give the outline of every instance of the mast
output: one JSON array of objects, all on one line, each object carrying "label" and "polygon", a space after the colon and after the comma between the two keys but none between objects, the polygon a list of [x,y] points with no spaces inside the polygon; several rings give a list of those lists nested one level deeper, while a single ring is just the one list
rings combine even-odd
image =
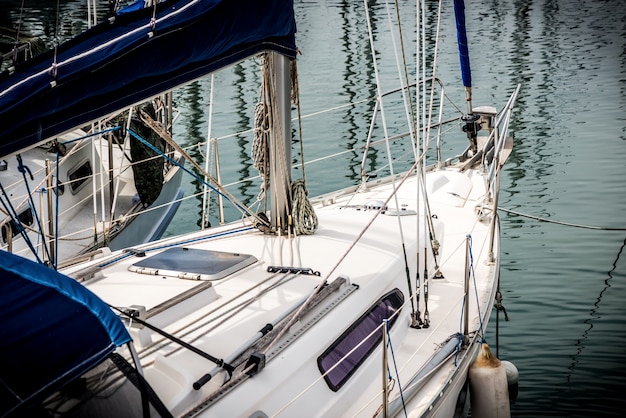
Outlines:
[{"label": "mast", "polygon": [[276,231],[280,229],[285,230],[289,223],[289,217],[291,210],[290,190],[291,186],[291,103],[291,85],[290,62],[289,58],[276,52],[270,52],[269,57],[274,69],[273,76],[273,88],[269,90],[276,93],[273,101],[274,107],[272,111],[272,125],[269,148],[270,166],[270,184],[269,189],[271,216],[270,218],[272,229]]},{"label": "mast", "polygon": [[467,135],[473,153],[477,152],[477,133],[481,127],[478,121],[480,116],[473,113],[472,102],[472,88],[471,71],[466,31],[465,22],[465,9],[464,0],[454,0],[454,6],[459,54],[462,79],[466,94],[467,108],[467,113],[460,118],[464,124],[462,128]]}]

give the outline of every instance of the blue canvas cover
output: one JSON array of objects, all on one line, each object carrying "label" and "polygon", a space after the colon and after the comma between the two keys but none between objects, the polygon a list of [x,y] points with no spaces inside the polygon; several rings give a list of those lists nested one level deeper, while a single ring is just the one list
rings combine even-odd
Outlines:
[{"label": "blue canvas cover", "polygon": [[138,10],[127,9],[111,20],[100,24],[58,47],[57,51],[50,51],[20,65],[12,75],[0,74],[0,158],[46,141],[68,131],[143,101],[265,50],[272,50],[294,58],[296,53],[295,40],[296,27],[292,0],[165,0],[156,6]]},{"label": "blue canvas cover", "polygon": [[462,80],[464,87],[472,87],[471,70],[467,37],[465,21],[465,7],[464,0],[454,0],[454,7],[457,32],[457,39],[460,61]]},{"label": "blue canvas cover", "polygon": [[131,340],[122,322],[104,302],[86,288],[74,280],[43,265],[4,251],[0,251],[0,417],[23,403],[49,395],[66,383],[78,377],[102,361],[119,346]]}]

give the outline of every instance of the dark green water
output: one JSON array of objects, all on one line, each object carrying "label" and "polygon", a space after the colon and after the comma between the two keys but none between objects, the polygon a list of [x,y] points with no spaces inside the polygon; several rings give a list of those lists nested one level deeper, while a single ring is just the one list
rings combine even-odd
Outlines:
[{"label": "dark green water", "polygon": [[[517,82],[523,84],[512,126],[516,146],[504,169],[499,206],[503,233],[501,273],[504,302],[510,321],[499,315],[497,339],[494,311],[487,342],[498,347],[499,357],[515,364],[519,370],[519,393],[511,408],[513,417],[596,417],[623,416],[626,406],[626,243],[626,5],[623,0],[469,1],[466,9],[473,78],[474,104],[502,105]],[[303,128],[307,182],[312,196],[353,184],[359,173],[360,147],[365,142],[372,104],[360,103],[375,93],[365,18],[361,1],[296,1],[302,114],[307,115],[352,103],[360,104],[304,119]],[[215,75],[214,108],[211,137],[218,137],[223,180],[238,197],[250,205],[255,201],[259,182],[249,159],[252,134],[228,135],[250,128],[258,92],[259,69],[251,63],[243,63]],[[180,90],[175,101],[183,112],[176,134],[180,143],[187,145],[206,142],[210,80],[206,78]],[[463,102],[451,0],[444,0],[449,6],[442,16],[442,32],[438,74],[447,84],[448,94]],[[38,0],[25,20],[34,34],[47,37],[54,32],[51,17],[57,2]],[[174,234],[196,229],[201,198],[186,199],[167,233]],[[85,1],[61,1],[66,35],[84,27]],[[383,3],[373,1],[375,30],[382,43],[387,30]],[[395,63],[390,44],[380,52],[387,61],[381,68],[381,74],[394,74]],[[14,18],[20,2],[0,0],[0,16]],[[406,30],[415,12],[410,2],[401,1]],[[187,178],[187,197],[200,190],[198,183]],[[294,143],[294,162],[301,162],[300,143]],[[380,162],[376,153],[367,162],[373,168]],[[229,208],[226,219],[237,219],[237,214]],[[190,150],[192,156],[205,152],[203,147]],[[211,206],[212,222],[217,223],[215,205]],[[328,154],[338,154],[335,158],[317,161]],[[508,213],[510,209],[529,216]]]}]

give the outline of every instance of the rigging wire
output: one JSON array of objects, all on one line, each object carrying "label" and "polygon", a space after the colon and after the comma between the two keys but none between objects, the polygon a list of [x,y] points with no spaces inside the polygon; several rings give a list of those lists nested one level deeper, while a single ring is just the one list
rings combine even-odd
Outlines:
[{"label": "rigging wire", "polygon": [[[395,355],[393,348],[389,326],[389,320],[390,319],[386,318],[382,321],[387,325],[383,328],[383,332],[387,333],[388,346],[391,352],[392,360],[396,377],[398,384],[398,388],[400,397],[402,402],[402,406],[404,411],[405,417],[408,416],[406,406],[406,402],[404,396],[403,387],[400,380],[400,375],[398,370],[397,363]],[[391,372],[389,366],[387,366],[389,377],[391,381]],[[384,404],[382,408],[385,408]]]},{"label": "rigging wire", "polygon": [[[211,74],[210,81],[210,90],[209,97],[208,116],[207,133],[206,154],[204,157],[204,171],[212,175],[211,169],[213,160],[211,151],[215,151],[215,155],[217,159],[217,152],[216,150],[217,144],[216,140],[214,147],[211,146],[212,142],[211,138],[212,132],[212,127],[214,99],[214,84],[215,74]],[[202,214],[201,225],[203,229],[209,225],[209,211],[211,200],[210,190],[206,184],[203,185],[202,204]],[[208,182],[208,178],[205,177],[205,182]]]},{"label": "rigging wire", "polygon": [[50,73],[56,83],[57,73],[57,58],[59,42],[59,22],[60,8],[60,4],[59,0],[57,0],[55,27],[54,45],[53,60],[50,69]]},{"label": "rigging wire", "polygon": [[[474,260],[472,248],[472,236],[468,234],[469,244],[469,260],[470,264],[469,267],[469,272],[471,276],[473,282],[476,301],[478,313],[479,325],[479,329],[481,336],[481,342],[485,342],[485,334],[483,322],[483,316],[480,310],[480,302],[478,294],[478,285],[476,281],[476,276],[474,268]],[[469,304],[469,295],[467,295],[468,301]]]},{"label": "rigging wire", "polygon": [[[46,242],[45,233],[41,225],[40,217],[35,209],[35,204],[33,200],[33,195],[30,189],[28,181],[29,176],[33,181],[33,176],[28,166],[24,165],[22,159],[21,154],[17,154],[16,157],[18,164],[18,170],[22,175],[28,198],[29,206],[37,225],[38,231],[38,236],[42,236],[42,246],[44,255],[48,261],[52,262],[47,246],[45,244]],[[56,271],[56,266],[54,266],[54,267]],[[19,220],[19,214],[18,217]]]},{"label": "rigging wire", "polygon": [[41,264],[43,263],[33,245],[31,241],[26,233],[22,223],[16,211],[13,206],[9,197],[1,183],[0,184],[0,202],[4,207],[6,212],[11,216],[12,220],[12,224],[7,232],[7,236],[12,233],[13,227],[14,226],[18,233],[21,234],[24,240],[30,249],[36,259],[37,262]]},{"label": "rigging wire", "polygon": [[298,114],[297,118],[298,124],[298,132],[300,147],[300,154],[302,174],[302,178],[303,184],[306,190],[306,181],[304,149],[303,143],[302,120],[300,97],[299,88],[299,83],[297,65],[297,61],[295,58],[291,63],[291,70],[292,92],[292,102],[295,106]]},{"label": "rigging wire", "polygon": [[[376,89],[379,102],[379,107],[381,118],[382,128],[385,140],[386,151],[389,167],[390,174],[392,179],[392,188],[397,191],[391,149],[389,139],[389,134],[383,101],[383,94],[381,87],[380,75],[376,59],[372,59],[373,68],[373,72],[376,83]],[[407,281],[407,287],[410,294],[413,293],[410,275],[410,270],[409,266],[401,217],[397,216],[399,235],[404,261],[405,273]],[[372,52],[374,58],[377,50],[373,34],[372,24],[369,15],[367,0],[365,0],[365,14],[367,18],[367,27],[368,31],[370,48]],[[390,195],[388,200],[393,198],[397,207],[400,207],[397,195],[395,192]],[[411,309],[412,313],[416,313],[415,303],[411,298]],[[380,209],[378,213],[385,209],[386,203]],[[387,20],[391,20],[390,14],[387,12]],[[416,165],[421,159],[416,160]],[[393,35],[393,30],[390,31]],[[369,225],[365,227],[368,229]]]},{"label": "rigging wire", "polygon": [[[58,264],[59,251],[59,201],[60,191],[59,187],[60,181],[58,173],[59,173],[59,159],[60,153],[58,149],[57,149],[55,161],[55,187],[54,192],[55,192],[54,231],[54,237],[51,238],[54,240],[54,245],[56,249],[55,254],[54,264],[58,269],[59,263]],[[50,191],[47,192],[50,193]]]},{"label": "rigging wire", "polygon": [[14,47],[12,53],[12,62],[14,66],[17,62],[17,58],[19,43],[20,36],[20,32],[22,27],[22,23],[24,10],[24,0],[22,0],[21,3],[20,11],[17,29],[16,32],[15,42]]}]

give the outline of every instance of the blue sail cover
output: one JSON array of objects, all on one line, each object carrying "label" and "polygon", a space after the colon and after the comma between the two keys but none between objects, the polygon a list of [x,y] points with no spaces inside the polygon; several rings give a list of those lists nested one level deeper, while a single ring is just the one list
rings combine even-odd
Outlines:
[{"label": "blue sail cover", "polygon": [[165,0],[154,7],[138,10],[127,9],[114,18],[98,25],[58,47],[56,52],[50,51],[20,65],[12,75],[0,74],[0,157],[8,155],[44,142],[76,127],[83,125],[172,89],[265,50],[272,50],[294,58],[296,53],[295,38],[296,27],[292,0]]},{"label": "blue sail cover", "polygon": [[131,340],[122,322],[103,301],[76,281],[43,265],[4,251],[0,251],[0,417],[31,400],[40,400],[101,362],[117,347]]},{"label": "blue sail cover", "polygon": [[460,60],[462,80],[464,87],[472,87],[470,60],[469,55],[465,21],[465,9],[464,0],[454,0],[454,6],[457,34],[457,38]]}]

